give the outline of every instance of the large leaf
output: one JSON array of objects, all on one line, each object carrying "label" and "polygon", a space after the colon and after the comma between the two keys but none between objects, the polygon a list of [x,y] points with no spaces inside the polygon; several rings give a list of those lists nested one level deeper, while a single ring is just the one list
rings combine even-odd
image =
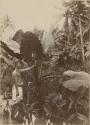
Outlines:
[{"label": "large leaf", "polygon": [[87,121],[87,117],[79,113],[77,113],[77,117],[81,120],[83,121]]},{"label": "large leaf", "polygon": [[6,43],[8,47],[16,53],[20,53],[20,45],[15,41],[12,40]]},{"label": "large leaf", "polygon": [[64,80],[63,85],[66,89],[67,88],[72,91],[76,91],[80,88],[79,87],[83,86],[84,87],[89,88],[89,84],[88,80],[82,80],[76,79],[73,79],[65,81]]},{"label": "large leaf", "polygon": [[[77,114],[73,114],[70,116],[69,117],[68,121],[71,122],[71,123],[76,125],[77,124],[82,125],[82,124],[85,125],[89,125],[88,122],[88,120],[86,116],[82,114],[78,113]],[[75,123],[76,123],[76,124],[75,124]]]},{"label": "large leaf", "polygon": [[64,114],[64,112],[62,108],[60,107],[55,110],[55,108],[54,110],[55,106],[53,107],[48,103],[47,103],[43,105],[44,110],[46,113],[46,115],[50,115],[48,116],[61,120],[63,118]]},{"label": "large leaf", "polygon": [[83,79],[84,80],[88,80],[90,83],[90,74],[87,73],[82,71],[77,72],[70,70],[66,71],[63,73],[63,76],[68,76],[73,79],[78,80],[76,79],[80,80]]},{"label": "large leaf", "polygon": [[[19,45],[17,43],[14,43],[15,41],[9,43],[7,42],[6,44],[4,41],[0,41],[0,47],[1,47],[1,49],[4,49],[8,53],[8,55],[11,55],[12,57],[15,57],[20,59],[20,54],[19,53],[17,53],[17,50],[19,52]],[[14,48],[14,46],[16,47]],[[16,49],[15,49],[16,48]]]},{"label": "large leaf", "polygon": [[89,88],[90,82],[90,74],[83,72],[79,72],[69,71],[70,70],[66,71],[62,74],[65,76],[69,76],[71,79],[63,82],[63,85],[64,87],[70,89],[68,90],[76,91],[80,88],[79,87],[83,86],[84,87]]}]

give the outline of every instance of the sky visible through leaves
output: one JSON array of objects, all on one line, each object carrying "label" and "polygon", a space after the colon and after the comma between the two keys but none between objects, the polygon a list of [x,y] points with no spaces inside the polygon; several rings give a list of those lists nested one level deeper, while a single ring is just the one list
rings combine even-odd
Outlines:
[{"label": "sky visible through leaves", "polygon": [[[26,31],[26,30],[30,30],[34,28],[35,27],[43,29],[49,29],[52,24],[55,23],[55,22],[60,14],[62,13],[64,9],[62,5],[63,1],[64,0],[0,0],[0,18],[3,18],[3,16],[8,15],[12,20],[14,24],[16,29],[22,29]],[[60,9],[57,8],[61,7],[60,8]]]}]

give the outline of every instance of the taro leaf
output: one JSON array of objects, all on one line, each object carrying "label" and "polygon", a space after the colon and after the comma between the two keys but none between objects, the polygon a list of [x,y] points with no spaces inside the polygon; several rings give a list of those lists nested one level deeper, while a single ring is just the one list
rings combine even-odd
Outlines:
[{"label": "taro leaf", "polygon": [[61,110],[63,109],[59,107],[58,109],[54,110],[50,104],[47,103],[43,105],[44,110],[46,113],[48,115],[54,118],[59,118],[64,117],[64,113],[65,114],[63,110]]},{"label": "taro leaf", "polygon": [[76,72],[68,70],[69,71],[65,71],[63,74],[63,76],[68,76],[72,79],[70,80],[64,81],[63,84],[64,87],[72,91],[76,91],[80,88],[79,87],[83,86],[84,87],[89,88],[90,80],[90,74],[83,72]]},{"label": "taro leaf", "polygon": [[51,106],[47,103],[46,102],[43,106],[44,110],[46,113],[46,114],[51,116],[52,115],[52,111]]},{"label": "taro leaf", "polygon": [[78,80],[76,79],[80,79],[89,80],[90,83],[90,74],[87,73],[82,71],[78,72],[73,71],[71,70],[67,70],[69,71],[65,71],[63,74],[63,76],[68,76],[72,78]]},{"label": "taro leaf", "polygon": [[75,114],[73,114],[69,116],[68,121],[69,122],[73,123],[76,124],[74,123],[78,124],[79,122],[79,125],[84,124],[82,125],[86,125],[87,122],[88,124],[88,120],[85,115],[83,115],[79,113]]},{"label": "taro leaf", "polygon": [[77,113],[77,118],[78,118],[83,121],[86,121],[87,119],[88,118],[84,115],[79,113]]},{"label": "taro leaf", "polygon": [[58,93],[53,93],[49,95],[48,94],[47,102],[44,106],[44,109],[46,113],[47,114],[55,118],[63,117],[61,118],[63,118],[65,113],[62,108],[66,103],[66,101],[62,99],[62,97],[60,93],[56,94]]},{"label": "taro leaf", "polygon": [[70,80],[64,81],[63,84],[64,87],[72,91],[76,91],[80,88],[79,87],[83,86],[84,87],[89,88],[89,84],[88,81],[84,80],[72,79]]}]

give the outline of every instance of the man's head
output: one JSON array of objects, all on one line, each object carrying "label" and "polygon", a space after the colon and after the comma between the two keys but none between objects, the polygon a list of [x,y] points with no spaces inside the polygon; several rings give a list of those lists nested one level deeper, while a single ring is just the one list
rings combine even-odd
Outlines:
[{"label": "man's head", "polygon": [[15,62],[15,68],[18,69],[21,67],[21,64],[19,60],[18,60],[16,61]]}]

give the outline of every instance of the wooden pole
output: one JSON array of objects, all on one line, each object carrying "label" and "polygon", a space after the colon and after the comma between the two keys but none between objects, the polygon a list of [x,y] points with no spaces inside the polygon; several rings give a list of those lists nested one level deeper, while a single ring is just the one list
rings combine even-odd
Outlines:
[{"label": "wooden pole", "polygon": [[33,82],[28,82],[28,86],[27,95],[27,104],[29,104],[30,98],[30,86],[32,83]]}]

